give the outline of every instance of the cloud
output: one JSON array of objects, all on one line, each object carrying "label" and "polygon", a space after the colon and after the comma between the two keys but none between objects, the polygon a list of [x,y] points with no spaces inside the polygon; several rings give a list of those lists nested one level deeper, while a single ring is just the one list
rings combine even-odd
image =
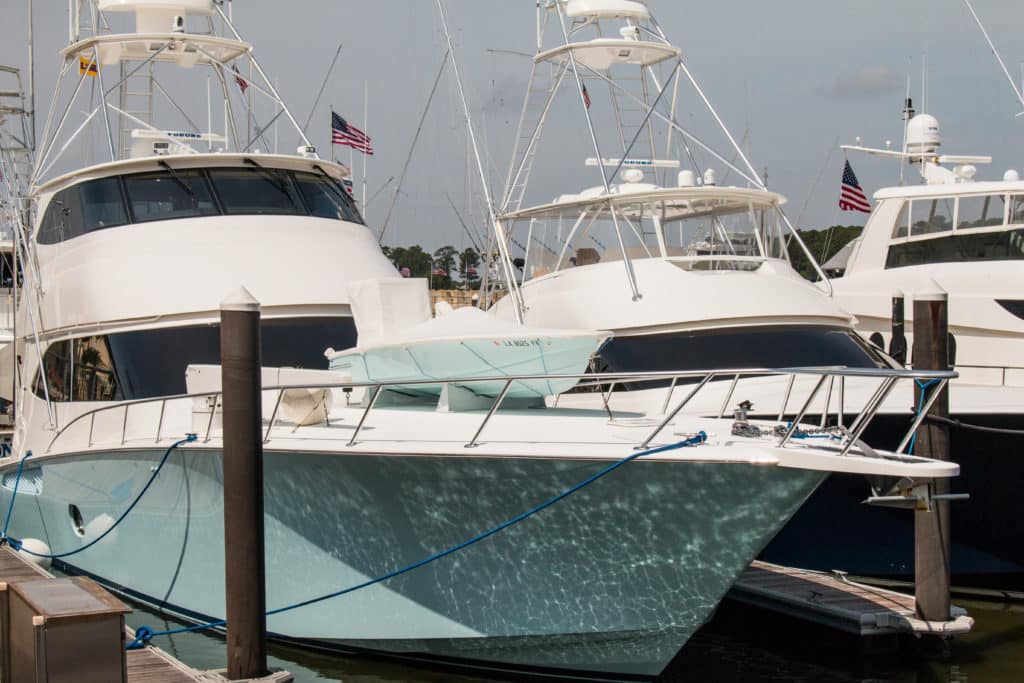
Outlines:
[{"label": "cloud", "polygon": [[851,75],[845,74],[838,77],[831,85],[825,86],[818,85],[811,89],[816,94],[837,99],[854,99],[869,98],[901,92],[903,85],[901,77],[886,66],[864,66]]}]

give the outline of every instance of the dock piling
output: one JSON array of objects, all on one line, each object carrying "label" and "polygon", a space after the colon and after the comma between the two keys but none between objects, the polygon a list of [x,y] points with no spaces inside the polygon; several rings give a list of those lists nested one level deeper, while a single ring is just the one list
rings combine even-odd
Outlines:
[{"label": "dock piling", "polygon": [[247,290],[241,288],[221,304],[221,352],[223,407],[223,468],[226,601],[227,678],[231,680],[255,679],[268,675],[265,638],[266,624],[261,379],[260,305]]},{"label": "dock piling", "polygon": [[897,290],[892,297],[892,333],[889,348],[889,355],[902,366],[906,366],[907,356],[907,342],[905,334],[905,301],[903,292]]},{"label": "dock piling", "polygon": [[[915,510],[915,594],[918,616],[927,621],[945,621],[950,619],[950,506],[948,500],[932,500],[926,510]],[[933,291],[914,296],[914,321],[913,368],[920,370],[945,370],[949,368],[948,295],[942,291]],[[916,432],[915,454],[950,461],[950,439],[948,426],[934,421],[925,421]],[[949,416],[948,388],[944,389],[929,411],[930,415],[945,418]],[[946,495],[950,492],[947,479],[932,482],[932,495]],[[915,406],[921,411],[927,390],[915,384]]]}]

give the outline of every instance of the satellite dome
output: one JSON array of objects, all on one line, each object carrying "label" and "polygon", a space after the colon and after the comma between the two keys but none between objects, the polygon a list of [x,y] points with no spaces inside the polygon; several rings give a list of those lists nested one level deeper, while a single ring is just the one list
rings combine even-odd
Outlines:
[{"label": "satellite dome", "polygon": [[907,152],[914,154],[930,154],[936,152],[941,145],[941,134],[938,120],[934,116],[927,114],[919,114],[910,119],[907,125]]}]

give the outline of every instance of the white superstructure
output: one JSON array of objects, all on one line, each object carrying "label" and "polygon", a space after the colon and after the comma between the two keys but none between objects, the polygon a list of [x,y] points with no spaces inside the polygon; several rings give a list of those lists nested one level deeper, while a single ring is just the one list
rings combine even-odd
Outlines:
[{"label": "white superstructure", "polygon": [[979,180],[977,166],[991,162],[990,157],[946,155],[939,150],[942,142],[936,117],[920,113],[909,119],[906,152],[895,152],[856,147],[847,149],[901,159],[918,172],[924,183],[884,188],[874,195],[877,205],[851,252],[842,277],[832,281],[837,301],[857,316],[859,329],[866,335],[879,334],[888,342],[891,331],[891,299],[897,292],[906,296],[907,339],[912,341],[913,294],[939,287],[949,294],[950,330],[955,339],[956,365],[964,384],[1024,386],[1024,276],[1021,266],[1024,255],[1024,185],[1015,169],[1006,171],[1001,180]]},{"label": "white superstructure", "polygon": [[[648,3],[625,0],[576,0],[543,4],[538,11],[537,51],[505,190],[496,209],[495,232],[509,294],[494,307],[498,315],[542,326],[562,325],[614,331],[615,337],[603,350],[598,365],[619,371],[711,366],[881,365],[852,333],[853,318],[827,296],[828,282],[783,213],[785,198],[769,190],[706,97],[700,85],[653,16]],[[578,171],[567,178],[591,178],[591,184],[557,196],[534,180],[538,164],[564,164],[566,159],[578,159]],[[578,129],[590,143],[578,148],[544,135],[550,118],[568,106],[577,112]],[[814,285],[801,278],[791,265],[786,245],[793,239],[823,279]],[[689,101],[708,122],[700,137],[692,131],[682,106]],[[714,135],[730,151],[720,154],[707,140]]]}]

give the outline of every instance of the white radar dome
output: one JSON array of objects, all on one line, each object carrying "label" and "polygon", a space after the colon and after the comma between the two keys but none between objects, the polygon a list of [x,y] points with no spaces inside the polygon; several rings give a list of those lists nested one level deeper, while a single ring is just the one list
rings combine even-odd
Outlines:
[{"label": "white radar dome", "polygon": [[1003,179],[1006,182],[1017,182],[1020,180],[1020,176],[1018,172],[1014,169],[1010,169],[1005,172]]},{"label": "white radar dome", "polygon": [[907,123],[907,151],[913,154],[927,154],[934,153],[941,145],[941,134],[938,120],[933,116],[926,114],[918,114]]}]

